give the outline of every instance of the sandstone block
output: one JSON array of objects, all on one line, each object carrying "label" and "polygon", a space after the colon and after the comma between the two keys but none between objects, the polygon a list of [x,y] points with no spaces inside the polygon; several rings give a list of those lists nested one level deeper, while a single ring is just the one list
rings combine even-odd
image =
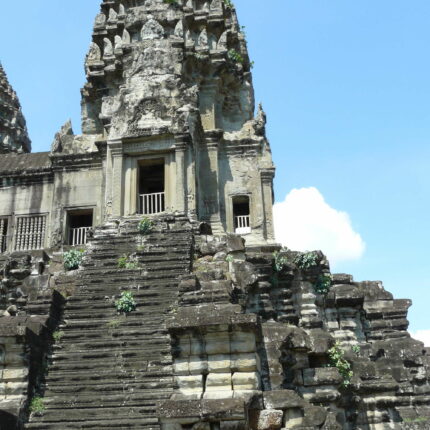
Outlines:
[{"label": "sandstone block", "polygon": [[256,351],[256,345],[255,334],[251,332],[242,332],[236,331],[231,334],[231,353],[241,353],[252,352]]},{"label": "sandstone block", "polygon": [[282,426],[283,416],[283,412],[280,410],[264,410],[259,413],[257,424],[257,430],[279,430]]},{"label": "sandstone block", "polygon": [[191,375],[200,374],[206,373],[208,370],[208,364],[207,360],[204,360],[199,357],[192,356],[189,360],[189,370]]},{"label": "sandstone block", "polygon": [[189,375],[190,373],[189,363],[188,358],[176,358],[173,365],[174,373],[176,375]]},{"label": "sandstone block", "polygon": [[232,378],[231,373],[212,373],[207,376],[206,385],[206,391],[225,391],[223,390],[232,391]]},{"label": "sandstone block", "polygon": [[304,401],[295,391],[291,390],[279,390],[275,391],[270,391],[264,392],[263,396],[264,406],[267,409],[281,409],[298,408],[303,407]]},{"label": "sandstone block", "polygon": [[192,375],[188,376],[175,376],[175,380],[178,386],[179,391],[183,394],[201,394],[203,391],[203,377],[200,375]]},{"label": "sandstone block", "polygon": [[222,373],[226,373],[230,372],[231,366],[231,356],[228,354],[218,354],[216,355],[212,355],[208,356],[208,366],[209,372]]},{"label": "sandstone block", "polygon": [[230,334],[227,332],[215,332],[206,334],[205,339],[205,350],[206,354],[210,355],[221,354],[230,354]]},{"label": "sandstone block", "polygon": [[256,353],[244,353],[240,354],[231,354],[231,369],[236,372],[252,372],[258,370],[258,359]]},{"label": "sandstone block", "polygon": [[6,381],[23,381],[27,379],[28,374],[28,370],[27,368],[17,369],[9,369],[7,368],[3,370],[3,380]]},{"label": "sandstone block", "polygon": [[232,375],[233,388],[235,391],[248,390],[258,390],[260,385],[259,376],[257,372],[237,372]]}]

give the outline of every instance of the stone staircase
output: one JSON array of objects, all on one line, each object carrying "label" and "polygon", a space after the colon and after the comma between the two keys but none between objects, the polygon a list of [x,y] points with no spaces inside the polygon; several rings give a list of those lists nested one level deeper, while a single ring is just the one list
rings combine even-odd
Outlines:
[{"label": "stone staircase", "polygon": [[[138,220],[126,220],[106,225],[96,230],[79,276],[77,293],[68,299],[64,313],[61,340],[54,345],[54,351],[46,380],[44,401],[46,408],[42,416],[32,416],[25,429],[159,429],[156,415],[156,402],[170,397],[173,390],[173,377],[170,339],[165,326],[165,320],[174,311],[178,298],[178,284],[180,276],[189,273],[193,246],[192,229],[186,221],[172,218],[168,220],[159,219],[152,233],[143,236],[138,233],[137,226]],[[118,315],[114,303],[121,291],[132,291],[138,308],[128,315]],[[118,259],[124,255],[132,255],[139,268],[127,269],[118,269]]]}]

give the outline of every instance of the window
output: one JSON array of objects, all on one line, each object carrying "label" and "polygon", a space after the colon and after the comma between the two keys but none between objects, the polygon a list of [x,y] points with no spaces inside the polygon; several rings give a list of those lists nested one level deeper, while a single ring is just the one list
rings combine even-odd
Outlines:
[{"label": "window", "polygon": [[93,209],[83,210],[69,211],[68,214],[67,224],[68,238],[67,243],[73,246],[86,245],[88,238],[88,232],[92,229],[93,223]]},{"label": "window", "polygon": [[6,218],[0,218],[0,253],[3,253],[7,251],[7,241],[8,235],[7,237],[8,229],[8,219]]},{"label": "window", "polygon": [[233,208],[234,226],[234,230],[236,234],[247,234],[251,233],[250,207],[249,196],[237,196],[233,198]]},{"label": "window", "polygon": [[34,216],[17,217],[16,221],[15,236],[15,251],[22,251],[43,249],[45,244],[46,224],[46,216],[42,215]]},{"label": "window", "polygon": [[165,211],[165,170],[164,159],[150,159],[142,161],[139,170],[139,210],[140,214],[147,215],[161,213]]}]

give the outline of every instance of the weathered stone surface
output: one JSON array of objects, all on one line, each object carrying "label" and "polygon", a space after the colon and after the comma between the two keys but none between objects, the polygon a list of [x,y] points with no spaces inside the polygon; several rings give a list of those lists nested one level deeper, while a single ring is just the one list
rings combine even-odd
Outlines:
[{"label": "weathered stone surface", "polygon": [[31,142],[28,136],[26,122],[22,113],[20,102],[15,92],[9,83],[5,71],[0,63],[0,97],[2,104],[0,108],[2,115],[0,115],[0,154],[3,154],[11,152],[20,153],[31,152]]},{"label": "weathered stone surface", "polygon": [[[0,427],[52,430],[64,429],[267,430],[291,429],[362,430],[425,428],[430,421],[430,352],[407,333],[410,301],[396,299],[378,282],[355,282],[349,274],[330,274],[328,261],[320,251],[305,253],[279,249],[274,243],[272,209],[274,169],[269,144],[265,136],[266,117],[261,105],[254,117],[253,86],[245,38],[230,2],[219,0],[137,0],[129,1],[103,0],[86,61],[87,82],[82,92],[82,135],[75,135],[68,121],[56,135],[50,153],[2,155],[0,165]],[[26,151],[25,130],[18,104],[0,69],[0,92],[5,90],[16,121],[13,143],[8,140],[7,151]],[[64,274],[62,252],[71,245],[85,246],[86,252],[79,269]],[[116,309],[116,302],[124,291],[133,292],[136,308],[125,316]],[[44,394],[45,411],[28,416],[26,407],[37,394]],[[84,212],[93,220],[84,228],[74,217]],[[85,240],[77,241],[73,224],[85,229]],[[0,137],[4,136],[4,120],[0,118]],[[28,254],[28,248],[48,249]]]}]

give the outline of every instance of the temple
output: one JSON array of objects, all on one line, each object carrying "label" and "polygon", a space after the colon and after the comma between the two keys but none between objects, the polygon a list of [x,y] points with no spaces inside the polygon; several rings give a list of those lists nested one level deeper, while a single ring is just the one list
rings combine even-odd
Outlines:
[{"label": "temple", "polygon": [[[274,241],[272,216],[274,167],[269,144],[265,134],[265,115],[260,106],[256,115],[249,58],[244,37],[240,30],[235,13],[220,1],[194,6],[190,3],[181,8],[171,6],[167,15],[164,2],[146,2],[144,6],[130,7],[109,2],[102,3],[102,11],[96,18],[92,41],[86,61],[87,82],[82,90],[82,135],[74,135],[70,121],[66,123],[56,135],[50,153],[15,155],[17,147],[26,152],[30,147],[21,130],[3,141],[4,151],[12,154],[2,156],[0,164],[0,219],[2,223],[2,249],[10,251],[27,250],[86,244],[86,231],[112,218],[137,215],[184,214],[190,219],[209,223],[214,233],[246,233],[248,243],[269,243]],[[11,92],[4,77],[5,91]]]},{"label": "temple", "polygon": [[266,116],[261,106],[256,109],[247,44],[231,0],[103,0],[85,62],[86,82],[82,90],[82,134],[75,134],[68,120],[56,134],[49,152],[33,153],[18,99],[0,67],[0,430],[111,430],[421,430],[430,429],[430,350],[409,335],[407,315],[411,301],[394,298],[379,281],[356,282],[351,275],[331,273],[328,259],[320,251],[296,252],[276,244],[272,220],[274,166],[266,133]]}]

